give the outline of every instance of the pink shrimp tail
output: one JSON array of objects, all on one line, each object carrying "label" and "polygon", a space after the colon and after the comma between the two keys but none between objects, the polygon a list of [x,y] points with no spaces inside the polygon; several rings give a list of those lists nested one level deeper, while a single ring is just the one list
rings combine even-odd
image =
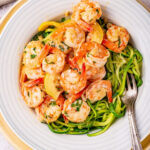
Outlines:
[{"label": "pink shrimp tail", "polygon": [[54,53],[59,51],[57,48],[49,46],[49,53]]},{"label": "pink shrimp tail", "polygon": [[62,115],[65,122],[66,123],[70,122],[69,121],[65,115],[64,114]]},{"label": "pink shrimp tail", "polygon": [[113,100],[112,97],[112,91],[108,92],[107,93],[108,100],[111,104]]},{"label": "pink shrimp tail", "polygon": [[101,83],[102,87],[106,88],[107,92],[108,101],[111,103],[113,101],[112,96],[112,88],[111,81],[109,80],[100,80],[100,85]]},{"label": "pink shrimp tail", "polygon": [[60,106],[61,108],[62,111],[63,109],[64,101],[66,100],[64,98],[61,94],[56,101],[56,104]]},{"label": "pink shrimp tail", "polygon": [[84,78],[85,80],[86,76],[86,68],[85,63],[83,63],[82,68],[82,76],[81,74],[82,78]]},{"label": "pink shrimp tail", "polygon": [[51,48],[47,43],[41,52],[39,59],[39,62],[42,63],[43,59],[47,56]]},{"label": "pink shrimp tail", "polygon": [[22,86],[22,85],[25,81],[27,79],[27,75],[26,77],[24,66],[21,71],[20,80],[20,86]]},{"label": "pink shrimp tail", "polygon": [[44,79],[42,78],[38,78],[40,79],[31,80],[24,83],[24,86],[28,88],[30,88],[38,84],[43,84],[44,83]]},{"label": "pink shrimp tail", "polygon": [[79,25],[80,25],[82,29],[88,32],[91,32],[93,29],[89,24],[82,20],[83,21],[80,21]]},{"label": "pink shrimp tail", "polygon": [[112,95],[112,86],[110,81],[108,79],[108,85],[107,94],[108,100],[111,104],[113,100]]},{"label": "pink shrimp tail", "polygon": [[80,98],[85,91],[85,89],[88,87],[86,86],[83,90],[78,93],[74,95],[72,95],[72,104],[76,99]]},{"label": "pink shrimp tail", "polygon": [[112,42],[107,39],[105,39],[102,41],[102,45],[117,53],[119,53],[123,50],[119,50],[119,49],[116,45],[116,44]]},{"label": "pink shrimp tail", "polygon": [[77,68],[79,71],[79,65],[78,67],[77,62],[78,58],[76,57],[72,58],[74,59],[68,59],[69,65],[70,63],[71,68],[74,68],[72,69]]}]

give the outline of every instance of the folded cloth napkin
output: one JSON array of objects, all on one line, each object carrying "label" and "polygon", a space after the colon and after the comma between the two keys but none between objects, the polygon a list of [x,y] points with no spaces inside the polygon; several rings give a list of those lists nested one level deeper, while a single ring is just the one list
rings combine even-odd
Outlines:
[{"label": "folded cloth napkin", "polygon": [[7,4],[14,1],[16,0],[0,0],[0,6]]}]

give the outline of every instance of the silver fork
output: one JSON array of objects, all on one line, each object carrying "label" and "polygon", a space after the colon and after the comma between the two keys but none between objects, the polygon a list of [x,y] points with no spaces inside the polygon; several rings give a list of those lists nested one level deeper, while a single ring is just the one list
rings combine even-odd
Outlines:
[{"label": "silver fork", "polygon": [[127,88],[124,93],[124,96],[122,98],[123,103],[125,104],[127,108],[128,116],[130,127],[130,131],[131,135],[132,143],[133,150],[142,150],[142,147],[140,143],[140,139],[138,131],[136,124],[135,112],[134,107],[135,102],[137,97],[137,88],[134,76],[131,73],[132,84],[133,85],[131,85],[128,75],[127,76]]}]

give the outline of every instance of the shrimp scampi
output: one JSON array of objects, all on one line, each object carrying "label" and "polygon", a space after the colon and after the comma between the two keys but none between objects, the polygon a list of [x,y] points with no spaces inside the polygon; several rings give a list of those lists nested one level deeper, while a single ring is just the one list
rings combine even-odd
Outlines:
[{"label": "shrimp scampi", "polygon": [[109,27],[106,33],[106,37],[103,41],[102,43],[104,46],[117,53],[119,53],[124,49],[125,49],[128,43],[130,37],[128,32],[125,28],[118,26],[114,25],[111,25],[110,28]]},{"label": "shrimp scampi", "polygon": [[65,63],[65,54],[56,48],[52,48],[52,50],[51,54],[50,54],[46,57],[43,59],[42,65],[42,69],[46,72],[54,74],[58,74],[59,73],[63,70]]},{"label": "shrimp scampi", "polygon": [[[105,77],[106,73],[105,67],[104,66],[100,68],[101,67],[97,67],[89,66],[88,64],[84,64],[86,65],[86,76],[87,80],[93,81],[99,79],[103,79]],[[85,63],[86,63],[86,62],[84,58],[80,59],[77,61],[77,64],[71,64],[73,68],[75,65],[76,67],[81,69],[82,68],[82,64]],[[72,63],[71,61],[70,63]]]},{"label": "shrimp scampi", "polygon": [[59,28],[52,34],[50,38],[50,42],[49,42],[51,46],[55,46],[56,47],[62,51],[66,54],[70,52],[73,49],[71,48],[77,49],[85,40],[85,32],[76,24],[70,21],[70,22],[63,25]]},{"label": "shrimp scampi", "polygon": [[85,95],[87,100],[88,98],[91,102],[92,103],[93,103],[104,98],[106,95],[107,93],[108,101],[111,102],[112,102],[112,91],[111,82],[108,80],[96,80],[96,81],[90,84],[86,90]]},{"label": "shrimp scampi", "polygon": [[27,75],[25,73],[25,67],[23,67],[21,71],[20,83],[22,96],[23,96],[24,100],[28,106],[34,108],[38,106],[39,104],[43,102],[43,98],[45,94],[43,90],[43,78],[37,78],[30,80],[27,81],[27,77],[26,77]]},{"label": "shrimp scampi", "polygon": [[106,73],[105,67],[97,68],[99,67],[93,67],[89,66],[86,71],[87,77],[88,80],[93,81],[97,80],[98,79],[103,79],[105,77]]},{"label": "shrimp scampi", "polygon": [[29,68],[35,68],[40,67],[41,64],[43,59],[44,59],[44,58],[48,53],[48,52],[49,49],[47,45],[43,46],[43,44],[39,41],[32,41],[28,43],[24,50],[23,59],[23,65]]},{"label": "shrimp scampi", "polygon": [[99,68],[104,66],[106,64],[107,60],[107,59],[110,55],[109,51],[103,46],[95,42],[85,42],[87,43],[83,43],[81,47],[76,53],[73,62],[74,60],[74,62],[80,58],[84,57],[85,59],[85,63],[89,65],[90,66],[95,67],[99,67]]},{"label": "shrimp scampi", "polygon": [[63,72],[62,72],[60,80],[60,83],[64,90],[72,94],[76,94],[81,91],[81,90],[85,88],[87,80],[86,77],[86,69],[85,64],[83,64],[82,69],[82,73],[77,71],[78,70],[69,69]]},{"label": "shrimp scampi", "polygon": [[102,13],[100,6],[98,2],[96,2],[89,0],[81,0],[81,2],[80,2],[74,7],[72,16],[72,20],[73,20],[79,25],[83,28],[82,29],[89,32],[93,30],[92,29],[91,24],[95,23],[97,19],[99,19],[101,17]]},{"label": "shrimp scampi", "polygon": [[44,122],[48,123],[53,122],[57,120],[61,114],[61,108],[57,105],[55,99],[54,101],[51,97],[47,96],[49,97],[45,97],[45,98],[42,104],[41,104],[36,108],[35,109],[38,119],[42,122]]},{"label": "shrimp scampi", "polygon": [[22,89],[22,93],[24,100],[28,106],[34,108],[41,104],[43,102],[44,98],[44,93],[41,89],[40,87],[36,86],[30,88],[23,86]]},{"label": "shrimp scampi", "polygon": [[63,112],[62,112],[66,117],[69,121],[76,122],[76,123],[83,122],[85,121],[88,116],[90,112],[90,108],[86,102],[81,99],[78,95],[74,95],[70,97],[65,101],[63,108]]}]

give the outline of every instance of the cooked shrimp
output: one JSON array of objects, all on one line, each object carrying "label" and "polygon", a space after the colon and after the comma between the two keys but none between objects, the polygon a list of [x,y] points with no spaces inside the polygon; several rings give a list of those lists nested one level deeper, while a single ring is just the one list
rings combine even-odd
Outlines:
[{"label": "cooked shrimp", "polygon": [[102,44],[106,47],[117,53],[119,53],[123,50],[124,50],[128,43],[130,37],[128,31],[124,28],[119,26],[113,25],[111,25],[110,29],[109,27],[106,33],[106,37],[103,41]]},{"label": "cooked shrimp", "polygon": [[22,84],[24,86],[28,88],[34,87],[35,86],[39,84],[43,84],[44,83],[44,79],[42,78],[37,78],[39,79],[31,80],[27,81]]},{"label": "cooked shrimp", "polygon": [[44,94],[44,92],[39,88],[41,87],[35,86],[30,88],[23,86],[21,87],[22,93],[24,100],[28,106],[34,108],[41,104],[42,103],[44,99],[43,100]]},{"label": "cooked shrimp", "polygon": [[98,2],[94,2],[90,0],[81,0],[81,2],[80,2],[75,6],[74,7],[72,16],[72,20],[73,20],[86,31],[90,32],[92,29],[92,27],[90,25],[96,22],[96,20],[100,18],[102,14],[102,12],[100,6]]},{"label": "cooked shrimp", "polygon": [[90,103],[93,103],[104,98],[106,95],[107,92],[108,101],[111,102],[112,102],[112,91],[111,82],[108,80],[96,80],[96,81],[90,84],[86,90],[85,95],[86,99],[88,99],[92,102]]},{"label": "cooked shrimp", "polygon": [[44,71],[43,73],[42,68],[30,68],[26,67],[25,70],[25,74],[26,74],[28,79],[34,79],[43,78],[44,76]]},{"label": "cooked shrimp", "polygon": [[53,54],[49,54],[46,58],[43,59],[42,65],[42,69],[46,72],[53,73],[51,74],[56,74],[60,73],[63,69],[65,64],[65,54],[59,50],[55,48],[53,48],[52,53]]},{"label": "cooked shrimp", "polygon": [[43,78],[40,78],[32,80],[26,81],[27,77],[26,79],[25,68],[24,66],[21,71],[20,82],[21,90],[23,97],[25,101],[28,106],[34,108],[36,107],[43,102],[43,98],[44,94],[43,90],[43,86],[40,86],[40,84],[42,85],[44,83]]},{"label": "cooked shrimp", "polygon": [[99,67],[94,67],[88,66],[90,67],[85,67],[87,68],[86,72],[87,78],[87,80],[94,81],[98,79],[103,79],[105,77],[106,73],[105,67],[97,68]]},{"label": "cooked shrimp", "polygon": [[[84,64],[86,65],[86,76],[87,80],[93,81],[99,79],[103,79],[105,77],[106,73],[105,67],[104,66],[100,68],[98,67],[94,67],[87,65],[89,64]],[[87,62],[85,60],[83,57],[81,60],[80,58],[77,62],[77,69],[79,66],[80,70],[82,68],[82,64]]]},{"label": "cooked shrimp", "polygon": [[99,68],[104,66],[105,65],[110,54],[108,50],[103,46],[95,42],[85,42],[87,43],[83,43],[80,49],[80,51],[79,49],[76,53],[76,56],[74,57],[73,62],[75,62],[80,58],[85,57],[85,63],[90,66],[95,67],[99,67]]},{"label": "cooked shrimp", "polygon": [[41,64],[44,57],[46,57],[47,53],[48,55],[48,50],[49,50],[47,45],[44,47],[40,41],[32,41],[28,43],[24,50],[23,59],[23,63],[26,67],[31,68],[35,68],[40,67]]},{"label": "cooked shrimp", "polygon": [[[35,75],[31,73],[32,76],[29,77],[36,77],[34,79],[27,81],[25,80],[27,80],[27,76],[26,71],[27,68],[25,66],[23,67],[22,68],[20,74],[20,86],[23,87],[24,86],[29,88],[34,86],[38,84],[43,84],[44,83],[43,78],[43,74],[41,77],[38,73],[38,75]],[[40,78],[37,78],[38,77]]]},{"label": "cooked shrimp", "polygon": [[67,119],[73,122],[79,123],[80,122],[84,122],[88,116],[90,112],[90,108],[87,103],[80,98],[82,96],[79,94],[75,95],[73,95],[67,99],[64,103],[62,114],[63,113]]},{"label": "cooked shrimp", "polygon": [[38,118],[41,122],[45,122],[48,123],[56,121],[59,117],[61,113],[61,108],[57,105],[55,99],[54,101],[51,97],[47,96],[49,97],[46,97],[43,103],[38,106],[35,110]]},{"label": "cooked shrimp", "polygon": [[61,94],[56,101],[56,103],[59,107],[60,105],[61,110],[63,110],[64,101],[66,100],[64,98]]},{"label": "cooked shrimp", "polygon": [[77,70],[69,69],[65,71],[61,74],[60,81],[60,83],[64,90],[68,92],[68,93],[75,94],[79,92],[83,89],[85,88],[86,84],[86,71],[85,64],[83,64],[82,69],[82,73],[78,72]]},{"label": "cooked shrimp", "polygon": [[85,40],[85,33],[77,24],[70,22],[68,23],[63,25],[59,28],[51,35],[51,39],[50,44],[51,45],[56,47],[62,51],[66,54],[70,52],[73,49],[71,48],[75,48],[75,49],[79,47]]}]

